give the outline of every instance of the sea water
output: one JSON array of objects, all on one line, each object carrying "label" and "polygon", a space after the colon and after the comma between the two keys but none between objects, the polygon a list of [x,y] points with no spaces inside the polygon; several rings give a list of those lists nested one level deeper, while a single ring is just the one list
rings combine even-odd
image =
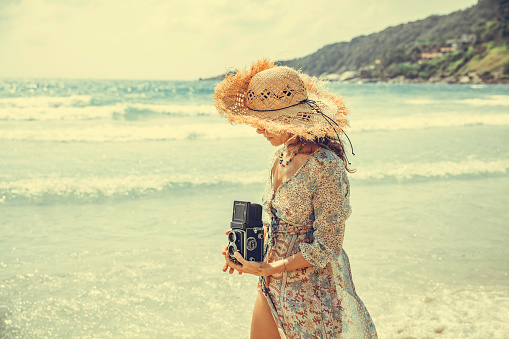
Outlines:
[{"label": "sea water", "polygon": [[[216,81],[177,82],[166,81],[3,79],[0,85],[0,338],[247,338],[257,281],[254,276],[222,273],[221,249],[225,243],[234,200],[260,202],[272,146],[249,126],[230,126],[214,109],[211,97]],[[509,226],[509,85],[331,84],[328,88],[343,95],[351,110],[349,134],[355,155],[347,145],[350,163],[358,171],[350,176],[353,213],[347,224],[344,246],[349,255],[356,289],[372,316],[380,338],[507,338],[509,334]]]}]

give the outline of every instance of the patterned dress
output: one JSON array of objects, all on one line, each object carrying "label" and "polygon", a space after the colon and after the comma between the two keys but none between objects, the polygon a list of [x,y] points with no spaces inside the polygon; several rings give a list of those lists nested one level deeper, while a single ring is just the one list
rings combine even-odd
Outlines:
[{"label": "patterned dress", "polygon": [[274,192],[272,180],[272,167],[280,150],[276,150],[269,163],[269,176],[262,201],[265,214],[264,224],[267,228],[264,256],[266,262],[273,262],[300,252],[312,266],[260,278],[260,287],[270,307],[282,338],[377,338],[376,330],[370,316],[363,303],[357,295],[352,280],[348,257],[342,247],[346,219],[351,215],[349,200],[349,183],[342,160],[329,149],[320,148],[312,154],[295,174],[283,183]]}]

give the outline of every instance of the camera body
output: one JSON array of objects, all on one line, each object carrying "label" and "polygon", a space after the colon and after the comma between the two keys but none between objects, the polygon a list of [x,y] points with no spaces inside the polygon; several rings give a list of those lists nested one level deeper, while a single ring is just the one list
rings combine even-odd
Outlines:
[{"label": "camera body", "polygon": [[236,250],[241,254],[244,259],[251,261],[257,261],[259,262],[263,260],[263,255],[264,235],[262,217],[262,206],[258,204],[253,204],[249,202],[238,201],[234,201],[231,228],[228,235],[228,252],[231,261],[240,264],[233,256]]}]

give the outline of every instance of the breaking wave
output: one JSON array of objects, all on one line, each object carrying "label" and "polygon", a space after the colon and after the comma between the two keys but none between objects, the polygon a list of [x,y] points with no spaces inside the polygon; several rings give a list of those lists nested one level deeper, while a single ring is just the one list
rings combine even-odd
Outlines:
[{"label": "breaking wave", "polygon": [[406,100],[405,103],[412,105],[424,105],[447,104],[451,104],[473,106],[509,106],[509,96],[505,95],[491,95],[483,98],[468,99],[450,100],[424,99],[414,99]]},{"label": "breaking wave", "polygon": [[0,130],[0,140],[15,141],[44,141],[67,142],[121,142],[144,141],[164,141],[194,139],[226,139],[252,137],[256,136],[252,128],[245,126],[232,126],[222,121],[217,124],[184,124],[178,125],[169,123],[145,125],[138,125],[134,124],[121,126],[108,123],[90,126],[79,126],[73,125],[68,127],[58,128],[53,127],[46,129],[42,128],[34,129],[27,126],[26,128]]},{"label": "breaking wave", "polygon": [[357,180],[370,182],[419,181],[433,179],[472,178],[483,176],[504,175],[508,173],[509,169],[509,160],[496,160],[492,161],[470,160],[465,160],[457,162],[449,161],[444,161],[429,163],[418,163],[388,164],[359,168],[355,174],[351,176],[352,180]]},{"label": "breaking wave", "polygon": [[182,188],[196,188],[217,185],[244,185],[256,183],[261,183],[266,173],[265,171],[249,173],[229,173],[221,175],[200,176],[195,174],[155,175],[133,175],[109,177],[60,177],[55,175],[50,177],[26,179],[7,182],[0,182],[0,202],[19,201],[26,201],[40,203],[55,201],[67,201],[74,202],[78,201],[91,202],[108,198],[133,198],[165,192],[169,192]]},{"label": "breaking wave", "polygon": [[[109,177],[62,177],[55,175],[47,177],[8,181],[0,181],[0,202],[4,203],[13,201],[43,203],[49,203],[54,201],[67,202],[87,202],[100,201],[104,199],[135,199],[143,196],[166,193],[170,194],[180,189],[197,189],[213,186],[238,186],[255,184],[264,185],[266,178],[266,170],[256,172],[234,172],[207,176],[203,175],[179,173],[171,175],[132,175]],[[509,160],[484,161],[476,160],[467,160],[458,162],[410,163],[397,165],[375,166],[358,168],[358,172],[350,176],[351,183],[359,184],[374,184],[451,179],[473,179],[481,177],[505,175],[509,172]]]},{"label": "breaking wave", "polygon": [[428,128],[461,127],[470,126],[509,126],[509,114],[482,114],[476,115],[456,114],[433,115],[415,115],[407,117],[369,119],[353,120],[351,124],[353,131],[386,131],[409,130],[414,130]]},{"label": "breaking wave", "polygon": [[80,120],[117,119],[121,118],[130,119],[141,119],[147,117],[162,116],[190,116],[211,115],[215,114],[215,109],[213,105],[207,104],[194,104],[190,105],[174,104],[156,104],[119,102],[103,105],[95,104],[94,99],[88,95],[73,95],[68,97],[34,97],[0,98],[0,120],[17,121],[40,121],[63,120]]},{"label": "breaking wave", "polygon": [[[66,142],[115,142],[179,140],[194,139],[229,139],[258,137],[251,127],[243,125],[233,127],[217,116],[208,123],[199,120],[195,122],[177,123],[162,120],[157,123],[132,123],[123,121],[83,122],[79,124],[63,121],[57,124],[45,125],[40,125],[36,128],[29,124],[15,125],[11,128],[0,129],[0,141],[43,141]],[[352,119],[349,131],[356,132],[417,130],[429,128],[439,128],[481,126],[509,126],[509,114],[498,114],[470,115],[450,114],[448,115],[417,115],[409,117],[362,119]]]}]

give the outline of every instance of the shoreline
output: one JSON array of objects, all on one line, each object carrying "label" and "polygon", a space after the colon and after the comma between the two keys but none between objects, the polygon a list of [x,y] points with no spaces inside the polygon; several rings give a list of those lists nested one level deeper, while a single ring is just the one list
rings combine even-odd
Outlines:
[{"label": "shoreline", "polygon": [[328,82],[349,83],[377,83],[400,84],[416,83],[429,84],[465,84],[470,85],[493,84],[509,84],[509,79],[492,79],[484,80],[477,76],[470,76],[467,75],[463,76],[434,77],[429,79],[419,78],[407,78],[403,76],[399,76],[394,78],[366,78],[356,77],[344,80],[329,79],[328,77],[322,78]]},{"label": "shoreline", "polygon": [[[509,84],[509,79],[483,79],[476,73],[473,72],[468,74],[459,76],[435,76],[428,79],[422,78],[407,78],[403,76],[399,76],[392,78],[365,78],[357,76],[346,77],[343,75],[335,74],[331,74],[324,76],[318,78],[327,82],[338,83],[356,83],[360,84],[365,83],[377,83],[400,84],[416,83],[435,84],[466,84],[470,85],[493,84]],[[208,78],[199,78],[198,81],[221,81],[225,78],[225,74]],[[350,72],[354,74],[358,72]]]}]

